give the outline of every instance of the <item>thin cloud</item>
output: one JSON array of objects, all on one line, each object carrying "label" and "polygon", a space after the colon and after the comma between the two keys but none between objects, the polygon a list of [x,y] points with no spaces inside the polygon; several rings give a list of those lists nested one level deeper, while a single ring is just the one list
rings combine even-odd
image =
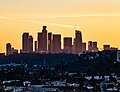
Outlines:
[{"label": "thin cloud", "polygon": [[71,18],[84,17],[92,17],[99,16],[97,17],[102,16],[120,16],[120,14],[106,14],[102,13],[104,14],[84,14],[72,15],[62,15],[58,16],[60,15],[53,16],[49,16],[45,18]]},{"label": "thin cloud", "polygon": [[120,16],[120,13],[95,13],[81,14],[63,14],[65,15],[61,14],[58,15],[54,14],[41,14],[37,13],[39,14],[13,14],[11,15],[19,18],[21,17],[22,18],[29,18],[27,19],[34,18],[73,18],[86,17],[96,17],[99,16],[97,17],[108,16]]},{"label": "thin cloud", "polygon": [[[71,28],[75,28],[75,24],[74,26],[72,25],[63,24],[55,23],[42,22],[34,21],[21,21],[23,22],[27,22],[36,24],[49,25],[62,27]],[[80,28],[78,25],[77,28]]]},{"label": "thin cloud", "polygon": [[[11,18],[13,17],[0,16],[0,19],[8,19],[6,20],[12,19],[12,21],[20,22],[24,22],[38,24],[47,25],[56,26],[70,28],[75,28],[75,26],[71,25],[64,24],[56,23],[42,22],[36,21],[22,20]],[[80,28],[78,25],[77,28]]]}]

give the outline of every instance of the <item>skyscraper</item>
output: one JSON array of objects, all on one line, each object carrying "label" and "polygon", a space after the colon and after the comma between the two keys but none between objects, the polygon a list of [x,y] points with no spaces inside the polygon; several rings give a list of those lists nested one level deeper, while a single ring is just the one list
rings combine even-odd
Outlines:
[{"label": "skyscraper", "polygon": [[42,33],[38,33],[38,51],[39,53],[46,52],[47,52],[47,29],[46,31],[47,26],[43,26]]},{"label": "skyscraper", "polygon": [[77,54],[81,52],[82,52],[82,35],[81,31],[77,30],[75,32],[74,45],[74,50],[75,54]]},{"label": "skyscraper", "polygon": [[48,33],[48,52],[51,53],[52,51],[52,33],[50,33],[52,32]]},{"label": "skyscraper", "polygon": [[82,44],[82,51],[86,51],[86,43],[84,41]]},{"label": "skyscraper", "polygon": [[61,53],[61,35],[59,34],[53,34],[53,44],[52,53]]},{"label": "skyscraper", "polygon": [[37,46],[37,41],[34,41],[34,50],[36,54],[38,51],[38,47],[37,49],[38,44]]},{"label": "skyscraper", "polygon": [[42,49],[42,41],[43,43],[42,37],[42,33],[38,33],[38,53],[41,53]]},{"label": "skyscraper", "polygon": [[28,53],[29,51],[29,33],[23,33],[22,38],[22,49],[23,53]]},{"label": "skyscraper", "polygon": [[8,43],[6,45],[6,53],[7,57],[9,55],[11,55],[11,45],[12,44]]},{"label": "skyscraper", "polygon": [[33,53],[33,38],[30,34],[29,39],[29,53]]},{"label": "skyscraper", "polygon": [[72,53],[72,38],[70,37],[65,37],[63,43],[64,41],[64,53]]},{"label": "skyscraper", "polygon": [[88,41],[88,51],[92,52],[93,48],[93,42],[92,41]]},{"label": "skyscraper", "polygon": [[92,47],[93,45],[93,50],[94,52],[98,51],[97,42],[93,42],[93,43]]},{"label": "skyscraper", "polygon": [[47,26],[43,26],[42,33],[42,51],[47,52],[47,29],[46,31]]}]

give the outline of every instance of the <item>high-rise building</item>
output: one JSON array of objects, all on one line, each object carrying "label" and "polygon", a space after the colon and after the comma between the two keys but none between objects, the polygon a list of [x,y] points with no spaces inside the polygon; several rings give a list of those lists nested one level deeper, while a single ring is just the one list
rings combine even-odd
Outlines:
[{"label": "high-rise building", "polygon": [[43,26],[42,33],[38,33],[38,51],[39,53],[46,52],[47,52],[47,29],[46,31],[47,26]]},{"label": "high-rise building", "polygon": [[38,51],[38,47],[37,49],[38,44],[37,46],[37,41],[34,41],[34,50],[36,54]]},{"label": "high-rise building", "polygon": [[64,53],[72,53],[72,38],[70,37],[65,37],[63,43],[64,41]]},{"label": "high-rise building", "polygon": [[50,33],[52,32],[48,33],[48,52],[51,53],[52,51],[52,33]]},{"label": "high-rise building", "polygon": [[61,53],[61,35],[59,34],[53,34],[53,40],[52,53]]},{"label": "high-rise building", "polygon": [[88,51],[92,52],[93,48],[93,42],[92,41],[88,41]]},{"label": "high-rise building", "polygon": [[110,45],[103,45],[103,49],[106,50],[110,50]]},{"label": "high-rise building", "polygon": [[74,53],[77,54],[82,52],[82,35],[81,31],[77,30],[75,32],[74,45]]},{"label": "high-rise building", "polygon": [[83,42],[82,45],[82,51],[86,51],[86,42]]},{"label": "high-rise building", "polygon": [[94,52],[98,51],[97,42],[93,42],[92,44],[93,52]]},{"label": "high-rise building", "polygon": [[11,55],[11,45],[12,44],[8,43],[6,45],[6,53],[7,57],[9,55]]},{"label": "high-rise building", "polygon": [[29,33],[23,33],[22,38],[22,52],[25,53],[29,53]]},{"label": "high-rise building", "polygon": [[29,53],[33,53],[33,38],[30,34],[29,39]]},{"label": "high-rise building", "polygon": [[42,49],[42,41],[43,43],[42,37],[42,33],[38,33],[38,53],[41,53]]},{"label": "high-rise building", "polygon": [[47,52],[47,29],[46,31],[47,26],[43,26],[42,33],[42,51]]}]

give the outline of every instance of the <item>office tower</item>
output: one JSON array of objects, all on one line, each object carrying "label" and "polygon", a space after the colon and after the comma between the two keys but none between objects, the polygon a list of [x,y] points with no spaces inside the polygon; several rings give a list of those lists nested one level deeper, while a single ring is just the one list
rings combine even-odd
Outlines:
[{"label": "office tower", "polygon": [[47,29],[46,31],[47,26],[43,26],[42,33],[42,51],[47,52]]},{"label": "office tower", "polygon": [[11,45],[12,44],[8,43],[6,45],[6,53],[7,57],[9,55],[11,55]]},{"label": "office tower", "polygon": [[70,37],[65,37],[63,43],[64,41],[64,53],[72,53],[72,38]]},{"label": "office tower", "polygon": [[53,34],[53,42],[52,53],[60,53],[61,51],[61,35],[59,34]]},{"label": "office tower", "polygon": [[33,38],[30,34],[29,39],[29,53],[33,53]]},{"label": "office tower", "polygon": [[42,49],[42,33],[38,33],[38,53],[41,53]]},{"label": "office tower", "polygon": [[74,50],[75,54],[81,53],[82,51],[82,35],[81,31],[77,30],[75,32],[74,45]]},{"label": "office tower", "polygon": [[92,45],[92,47],[94,52],[98,51],[97,42],[93,42]]},{"label": "office tower", "polygon": [[43,25],[42,33],[38,33],[38,51],[39,53],[46,52],[47,52],[47,32],[46,28],[48,27],[44,26]]},{"label": "office tower", "polygon": [[38,49],[37,46],[37,41],[34,41],[34,49],[35,53],[39,52],[36,50]]},{"label": "office tower", "polygon": [[110,45],[103,45],[103,49],[106,50],[110,50]]},{"label": "office tower", "polygon": [[22,38],[22,52],[24,53],[28,53],[29,51],[29,33],[23,33]]},{"label": "office tower", "polygon": [[88,41],[88,51],[92,52],[93,48],[93,42],[92,41]]},{"label": "office tower", "polygon": [[86,51],[86,43],[84,41],[82,44],[82,51]]},{"label": "office tower", "polygon": [[48,33],[48,52],[51,53],[52,51],[52,33],[50,33],[52,32]]}]

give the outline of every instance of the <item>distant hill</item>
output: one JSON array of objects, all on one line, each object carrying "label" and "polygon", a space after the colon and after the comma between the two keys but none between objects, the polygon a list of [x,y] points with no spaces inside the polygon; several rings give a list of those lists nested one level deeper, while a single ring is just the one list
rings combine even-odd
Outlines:
[{"label": "distant hill", "polygon": [[79,56],[78,60],[76,60],[73,62],[67,63],[66,65],[63,61],[62,63],[55,66],[56,70],[58,70],[62,72],[75,72],[79,71],[81,73],[94,74],[92,75],[97,74],[108,74],[115,73],[119,75],[120,75],[120,62],[117,62],[117,55],[116,51],[104,51],[102,52],[98,52],[83,54]]},{"label": "distant hill", "polygon": [[1,56],[0,59],[0,64],[7,64],[13,62],[14,63],[21,64],[19,63],[24,63],[32,65],[36,64],[41,65],[47,65],[47,66],[51,65],[55,65],[61,63],[63,60],[65,63],[72,62],[78,59],[78,55],[72,54],[18,54],[20,55],[15,55],[5,56]]}]

